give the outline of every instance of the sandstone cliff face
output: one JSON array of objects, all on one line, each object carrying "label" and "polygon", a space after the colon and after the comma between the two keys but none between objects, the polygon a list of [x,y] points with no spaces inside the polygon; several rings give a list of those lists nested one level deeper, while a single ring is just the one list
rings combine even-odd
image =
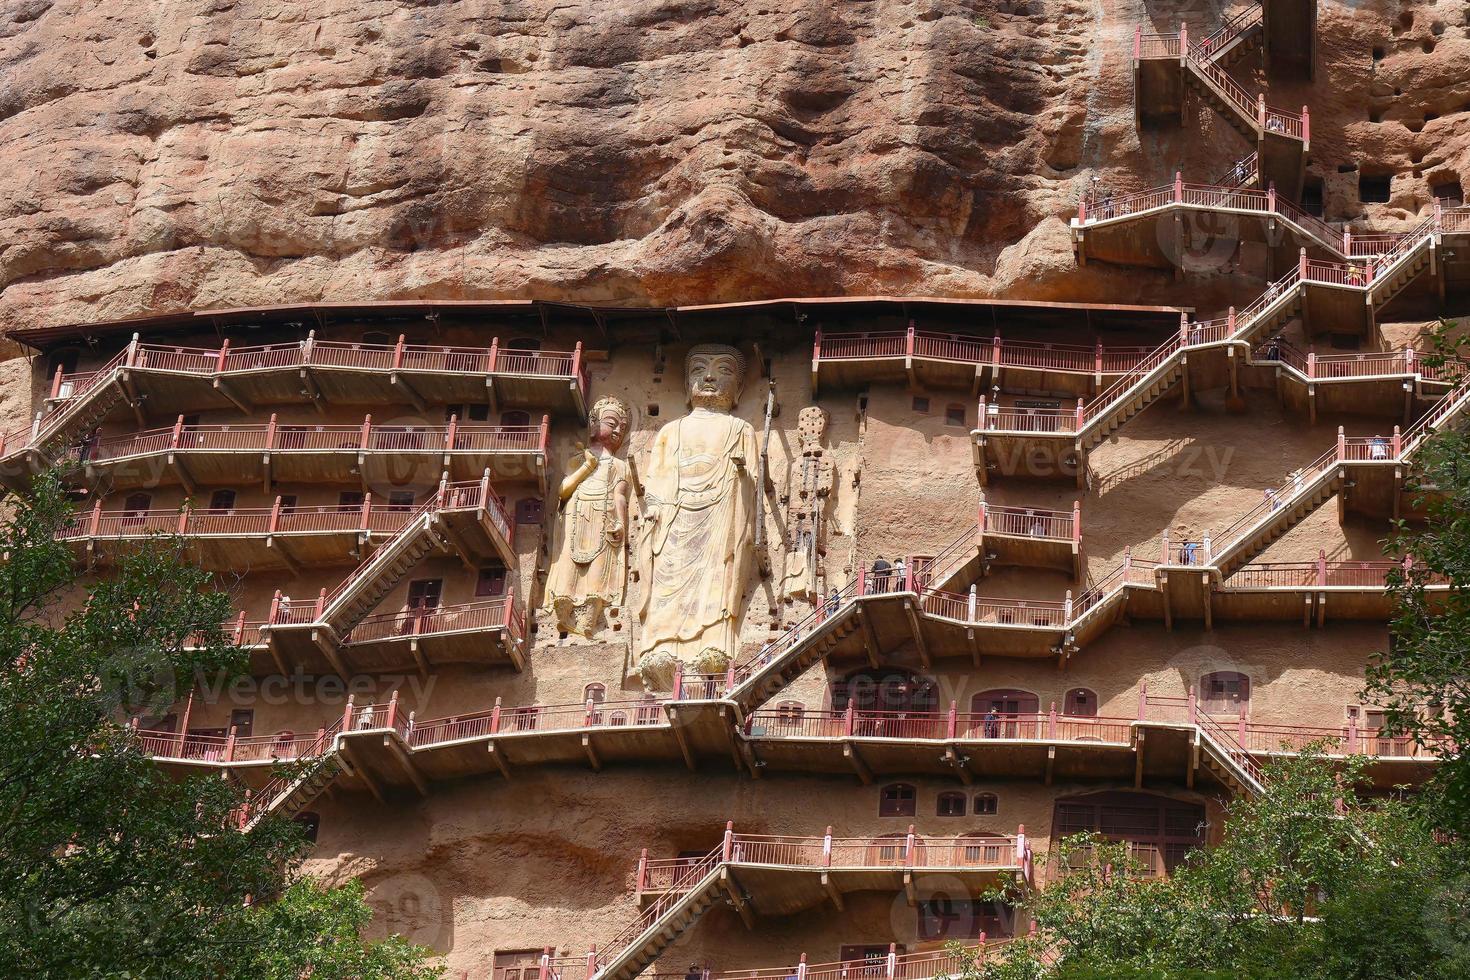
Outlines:
[{"label": "sandstone cliff face", "polygon": [[[1247,147],[1205,109],[1191,125],[1141,138],[1134,125],[1130,60],[1134,23],[1214,25],[1218,6],[1069,0],[805,0],[771,5],[721,0],[625,0],[616,4],[535,0],[113,0],[10,0],[0,13],[0,286],[6,298],[1,326],[106,319],[189,308],[376,298],[529,297],[658,304],[817,294],[886,293],[1165,300],[1238,301],[1239,285],[1176,284],[1160,274],[1073,268],[1064,221],[1093,174],[1118,191],[1163,182],[1180,166],[1190,179],[1209,180]],[[1317,82],[1271,89],[1273,102],[1312,105],[1314,170],[1325,177],[1330,218],[1359,214],[1352,163],[1396,172],[1391,204],[1372,208],[1380,224],[1401,220],[1428,201],[1431,187],[1470,173],[1470,46],[1463,4],[1364,0],[1347,5],[1322,2]]]}]

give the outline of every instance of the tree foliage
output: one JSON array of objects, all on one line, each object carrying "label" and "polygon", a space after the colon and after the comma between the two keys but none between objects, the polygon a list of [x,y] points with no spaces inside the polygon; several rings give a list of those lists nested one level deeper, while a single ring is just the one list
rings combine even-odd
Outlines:
[{"label": "tree foliage", "polygon": [[366,944],[359,934],[370,915],[359,888],[328,890],[300,877],[300,866],[308,845],[301,830],[286,819],[265,819],[245,834],[229,819],[244,797],[236,782],[215,778],[171,779],[143,754],[131,730],[119,721],[129,715],[163,711],[188,689],[197,670],[239,672],[245,663],[219,626],[229,617],[229,602],[206,573],[185,563],[179,543],[165,539],[122,556],[105,577],[82,583],[68,547],[56,540],[71,511],[59,482],[49,474],[38,479],[31,494],[8,500],[9,515],[0,526],[0,719],[0,975],[33,977],[224,978],[416,978],[438,975],[423,965],[424,952],[398,940]]},{"label": "tree foliage", "polygon": [[1003,955],[973,964],[967,980],[1027,980],[1137,977],[1197,980],[1231,977],[1349,980],[1391,977],[1443,980],[1470,975],[1470,932],[1467,928],[1466,855],[1462,847],[1437,842],[1429,807],[1396,799],[1361,802],[1350,790],[1360,779],[1366,761],[1358,757],[1339,765],[1311,751],[1269,763],[1264,794],[1231,804],[1219,846],[1195,852],[1168,877],[1148,878],[1125,846],[1086,835],[1065,839],[1046,860],[1054,879],[1045,888],[1014,898],[1037,924],[1037,933],[1006,946]]}]

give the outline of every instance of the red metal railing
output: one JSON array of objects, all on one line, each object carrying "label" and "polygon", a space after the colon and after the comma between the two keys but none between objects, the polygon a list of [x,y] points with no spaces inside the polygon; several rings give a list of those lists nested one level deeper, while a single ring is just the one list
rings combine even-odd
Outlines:
[{"label": "red metal railing", "polygon": [[357,623],[343,638],[343,643],[350,644],[403,640],[456,632],[479,631],[498,628],[505,629],[514,642],[520,643],[523,620],[515,598],[507,595],[458,605],[448,605],[369,616]]},{"label": "red metal railing", "polygon": [[980,508],[982,528],[985,533],[1076,542],[1080,540],[1080,507],[1075,505],[1072,511],[1058,511],[993,505],[982,503]]}]

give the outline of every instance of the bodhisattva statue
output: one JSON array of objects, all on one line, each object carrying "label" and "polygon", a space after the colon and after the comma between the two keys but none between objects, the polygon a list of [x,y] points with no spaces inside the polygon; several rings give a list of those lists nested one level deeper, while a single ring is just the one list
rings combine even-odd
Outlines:
[{"label": "bodhisattva statue", "polygon": [[820,596],[821,556],[825,555],[826,510],[834,484],[835,462],[826,452],[823,442],[828,420],[827,414],[821,407],[809,406],[798,414],[798,430],[801,446],[801,456],[788,474],[789,488],[787,496],[789,530],[781,592],[782,598],[814,600]]},{"label": "bodhisattva statue", "polygon": [[544,608],[553,613],[560,631],[591,637],[602,627],[605,608],[619,608],[623,602],[627,567],[627,539],[630,487],[630,464],[616,456],[627,435],[630,415],[628,407],[617,398],[605,397],[596,402],[589,416],[589,447],[569,461],[569,473],[559,488],[561,520],[553,559],[546,582]]},{"label": "bodhisattva statue", "polygon": [[736,650],[753,535],[756,441],[752,425],[729,414],[738,400],[745,372],[744,357],[736,348],[720,345],[697,345],[688,352],[686,374],[692,412],[660,429],[652,447],[644,480],[645,514],[638,559],[641,587],[639,653],[639,669],[646,686],[663,688],[670,684],[676,662],[698,672],[723,671]]}]

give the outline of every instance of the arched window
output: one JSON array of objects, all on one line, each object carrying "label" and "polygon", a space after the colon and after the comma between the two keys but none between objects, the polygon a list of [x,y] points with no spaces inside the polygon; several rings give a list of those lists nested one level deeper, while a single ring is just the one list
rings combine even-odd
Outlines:
[{"label": "arched window", "polygon": [[537,351],[541,350],[542,342],[538,337],[512,337],[503,345],[503,349],[522,351]]},{"label": "arched window", "polygon": [[916,811],[916,791],[912,784],[897,783],[886,785],[880,789],[879,817],[887,817],[915,816]]},{"label": "arched window", "polygon": [[602,704],[606,699],[606,692],[605,685],[598,683],[592,683],[584,686],[583,703],[590,701],[596,704]]},{"label": "arched window", "polygon": [[1034,717],[1039,711],[1039,697],[1029,692],[1012,689],[994,689],[977,693],[971,700],[971,713],[976,718],[981,736],[987,738],[1024,738],[1034,730]]},{"label": "arched window", "polygon": [[304,811],[294,816],[293,820],[303,827],[307,840],[312,843],[317,842],[320,823],[320,815],[311,811]]},{"label": "arched window", "polygon": [[804,714],[804,705],[801,701],[787,700],[778,703],[776,707],[778,722],[784,726],[795,727],[800,725]]},{"label": "arched window", "polygon": [[528,411],[520,410],[508,410],[500,413],[500,425],[508,427],[529,427],[531,424],[531,416]]},{"label": "arched window", "polygon": [[940,792],[937,798],[936,815],[942,817],[963,817],[966,813],[966,798],[963,792]]},{"label": "arched window", "polygon": [[1245,674],[1234,671],[1217,671],[1205,675],[1201,680],[1200,691],[1201,706],[1207,713],[1244,714],[1250,700],[1250,680]]},{"label": "arched window", "polygon": [[1135,859],[1152,871],[1171,870],[1183,860],[1188,851],[1205,844],[1205,811],[1203,806],[1150,793],[1123,791],[1105,791],[1058,800],[1055,806],[1052,834],[1053,840],[1083,832],[1095,832],[1107,840],[1131,843]]},{"label": "arched window", "polygon": [[362,334],[361,340],[363,344],[375,346],[394,346],[397,340],[389,333],[385,331],[367,331]]},{"label": "arched window", "polygon": [[1098,712],[1098,696],[1090,689],[1078,687],[1067,691],[1064,700],[1064,713],[1071,716],[1080,716],[1089,717],[1096,716]]},{"label": "arched window", "polygon": [[995,793],[983,792],[976,794],[974,801],[974,807],[973,811],[975,815],[994,815],[998,813],[998,797]]},{"label": "arched window", "polygon": [[139,524],[144,520],[144,516],[151,506],[152,498],[148,493],[137,492],[130,494],[125,498],[124,505],[125,516],[124,523],[129,524]]}]

